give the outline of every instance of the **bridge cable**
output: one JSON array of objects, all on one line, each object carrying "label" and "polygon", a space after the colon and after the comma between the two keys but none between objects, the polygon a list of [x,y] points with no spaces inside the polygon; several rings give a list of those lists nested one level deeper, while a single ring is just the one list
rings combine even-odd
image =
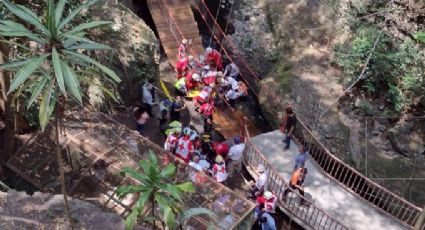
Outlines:
[{"label": "bridge cable", "polygon": [[[224,44],[228,27],[230,20],[232,12],[233,14],[233,10],[235,3],[235,1],[232,2],[234,3],[232,3],[228,17],[226,21],[226,25],[224,31],[224,35],[221,41],[221,43],[223,43]],[[220,53],[222,53],[222,49],[220,49]]]},{"label": "bridge cable", "polygon": [[[208,47],[211,47],[211,45],[213,38],[213,34],[215,34],[215,28],[216,24],[215,22],[211,33],[209,44]],[[214,20],[217,21],[218,16],[220,12],[222,1],[223,0],[220,0],[218,6],[215,18]]]}]

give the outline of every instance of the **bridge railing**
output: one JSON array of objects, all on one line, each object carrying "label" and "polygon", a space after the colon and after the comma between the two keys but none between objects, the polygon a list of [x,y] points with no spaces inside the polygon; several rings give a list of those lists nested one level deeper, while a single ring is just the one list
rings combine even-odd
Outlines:
[{"label": "bridge railing", "polygon": [[[283,195],[286,188],[290,189],[285,181],[279,173],[268,161],[260,151],[251,142],[247,127],[245,126],[244,132],[246,146],[244,152],[244,164],[250,168],[250,169],[255,169],[259,164],[263,164],[266,168],[268,175],[268,179],[267,190],[271,191],[275,194],[279,201],[278,204],[282,208],[290,215],[298,219],[313,229],[343,230],[348,230],[349,228],[345,226],[334,218],[329,215],[324,211],[316,206],[312,203],[306,200],[306,205],[301,205],[300,202],[303,197],[296,192],[291,192],[286,201],[283,200]],[[254,174],[255,170],[249,170]]]},{"label": "bridge railing", "polygon": [[365,200],[388,215],[394,218],[403,224],[409,226],[409,227],[414,226],[421,212],[420,208],[412,204],[406,200],[383,187],[377,183],[371,180],[347,164],[333,155],[329,151],[315,136],[312,132],[302,121],[298,119],[297,127],[294,132],[294,136],[297,141],[307,147],[314,163],[330,177],[340,184],[346,189]]}]

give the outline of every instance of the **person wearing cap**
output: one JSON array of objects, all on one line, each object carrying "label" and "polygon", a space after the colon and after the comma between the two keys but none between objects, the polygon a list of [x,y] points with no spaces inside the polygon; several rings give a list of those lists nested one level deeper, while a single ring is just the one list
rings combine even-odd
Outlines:
[{"label": "person wearing cap", "polygon": [[183,99],[180,95],[177,95],[175,100],[172,103],[170,113],[170,121],[179,121],[180,119],[180,115],[181,111],[185,109],[186,107],[186,106]]},{"label": "person wearing cap", "polygon": [[178,53],[178,59],[181,59],[186,57],[186,54],[188,46],[188,40],[186,39],[182,39],[182,41],[180,45],[179,44]]},{"label": "person wearing cap", "polygon": [[230,175],[236,170],[238,172],[240,172],[242,164],[243,157],[243,153],[245,148],[245,144],[243,143],[241,143],[241,138],[238,136],[237,136],[233,139],[234,145],[231,147],[230,148],[226,158],[228,160],[230,160],[230,163],[228,163],[228,171]]},{"label": "person wearing cap", "polygon": [[252,189],[250,193],[249,198],[254,198],[254,199],[258,196],[263,194],[267,189],[268,177],[266,170],[263,164],[259,164],[256,170],[259,175],[258,179],[257,180],[252,187]]},{"label": "person wearing cap", "polygon": [[216,181],[220,183],[224,183],[226,180],[228,176],[227,174],[226,167],[223,157],[221,155],[217,155],[215,159],[215,163],[212,168],[212,174]]},{"label": "person wearing cap", "polygon": [[217,70],[221,71],[223,69],[222,60],[221,54],[216,50],[211,48],[212,47],[208,47],[206,50],[205,58],[205,62],[208,64],[212,63],[217,69]]},{"label": "person wearing cap", "polygon": [[143,105],[147,112],[150,117],[153,117],[152,110],[152,108],[155,103],[153,98],[154,98],[152,93],[153,87],[153,79],[149,79],[148,81],[143,84],[142,89],[142,101]]},{"label": "person wearing cap", "polygon": [[261,196],[257,196],[256,201],[257,204],[259,204],[263,203],[267,212],[271,213],[275,213],[275,210],[277,202],[277,198],[275,194],[269,191],[265,191],[263,195]]},{"label": "person wearing cap", "polygon": [[183,136],[179,138],[177,144],[175,152],[176,156],[182,160],[187,163],[189,163],[191,156],[194,152],[194,147],[192,142],[190,139],[190,133],[191,129],[187,127],[183,129]]},{"label": "person wearing cap", "polygon": [[223,142],[214,142],[212,145],[214,150],[217,155],[226,156],[228,154],[229,150],[229,145],[227,143]]},{"label": "person wearing cap", "polygon": [[291,177],[290,184],[289,182],[289,187],[285,189],[283,196],[283,199],[286,200],[286,198],[289,192],[290,192],[293,190],[298,190],[301,196],[300,204],[302,205],[305,204],[304,194],[304,190],[303,185],[305,177],[307,173],[307,169],[305,168],[298,168],[298,169],[294,171]]},{"label": "person wearing cap", "polygon": [[179,129],[175,129],[169,134],[168,135],[166,141],[164,143],[164,149],[173,153],[174,153],[178,139],[180,135],[180,131]]},{"label": "person wearing cap", "polygon": [[195,155],[193,156],[192,161],[189,162],[189,165],[194,168],[198,171],[200,171],[207,172],[210,166],[210,163],[205,160],[201,159],[200,154],[196,154],[197,151],[195,151]]}]

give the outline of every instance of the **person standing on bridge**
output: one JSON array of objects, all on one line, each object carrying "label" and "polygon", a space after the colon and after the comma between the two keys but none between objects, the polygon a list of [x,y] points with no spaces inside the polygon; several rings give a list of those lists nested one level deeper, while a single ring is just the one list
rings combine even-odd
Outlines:
[{"label": "person standing on bridge", "polygon": [[303,185],[305,177],[307,173],[307,169],[305,168],[299,168],[293,172],[289,185],[289,187],[285,189],[283,196],[284,201],[286,201],[287,196],[290,191],[291,193],[291,190],[298,190],[301,196],[300,204],[303,205],[305,204],[304,193],[305,195]]},{"label": "person standing on bridge", "polygon": [[208,47],[206,50],[205,60],[206,64],[213,64],[216,68],[219,72],[220,71],[223,69],[222,60],[221,54],[216,50],[211,48],[212,47]]},{"label": "person standing on bridge", "polygon": [[224,75],[227,76],[234,78],[236,80],[240,79],[239,78],[240,71],[238,66],[233,62],[232,62],[228,64],[227,64],[225,68]]},{"label": "person standing on bridge", "polygon": [[183,58],[187,57],[187,52],[189,44],[189,41],[186,39],[182,39],[182,43],[180,45],[178,49],[178,58],[179,60]]},{"label": "person standing on bridge", "polygon": [[256,170],[259,174],[258,180],[252,185],[252,188],[248,197],[249,198],[253,198],[254,200],[257,196],[261,195],[267,190],[268,178],[267,172],[263,164],[259,164],[257,167],[257,170]]},{"label": "person standing on bridge", "polygon": [[284,150],[289,150],[290,146],[291,139],[294,131],[296,127],[297,120],[295,114],[292,109],[292,108],[287,107],[286,110],[287,118],[284,130],[285,135],[285,139],[282,141],[285,143]]},{"label": "person standing on bridge", "polygon": [[305,166],[305,162],[307,161],[308,157],[308,152],[304,145],[300,145],[299,149],[299,153],[295,158],[295,160],[294,171],[298,169],[299,168],[304,168]]},{"label": "person standing on bridge", "polygon": [[243,157],[243,153],[245,148],[245,144],[241,143],[241,139],[239,135],[233,138],[234,145],[230,147],[229,152],[226,159],[230,161],[228,165],[228,171],[231,176],[235,170],[238,174],[241,170]]}]

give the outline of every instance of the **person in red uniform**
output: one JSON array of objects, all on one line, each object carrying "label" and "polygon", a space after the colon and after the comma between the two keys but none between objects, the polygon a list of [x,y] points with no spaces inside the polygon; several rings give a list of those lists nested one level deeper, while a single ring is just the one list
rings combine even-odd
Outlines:
[{"label": "person in red uniform", "polygon": [[220,155],[224,157],[228,154],[230,148],[229,148],[228,144],[227,144],[224,142],[214,142],[212,145],[214,150],[217,155]]},{"label": "person in red uniform", "polygon": [[202,89],[199,95],[199,96],[194,97],[193,100],[196,107],[197,107],[202,104],[208,100],[212,92],[212,88],[213,86],[214,88],[214,84],[211,84],[212,87],[209,86],[203,86],[203,88],[201,83],[201,85]]},{"label": "person in red uniform", "polygon": [[192,74],[191,72],[188,72],[185,77],[186,79],[186,89],[189,91],[195,88],[199,85],[200,77],[197,73]]},{"label": "person in red uniform", "polygon": [[188,41],[187,39],[183,39],[181,44],[180,45],[178,49],[178,58],[179,60],[183,58],[187,57]]},{"label": "person in red uniform", "polygon": [[189,62],[193,61],[194,57],[192,56],[188,56],[190,57],[186,57],[179,59],[176,63],[176,64],[175,68],[177,73],[177,79],[179,79],[184,76],[186,75],[186,74],[189,70]]},{"label": "person in red uniform", "polygon": [[216,50],[211,48],[212,47],[208,47],[206,50],[205,61],[207,64],[212,63],[213,63],[216,68],[220,71],[223,69],[222,60],[221,54]]},{"label": "person in red uniform", "polygon": [[192,156],[194,152],[194,147],[192,142],[190,139],[190,128],[186,128],[182,131],[184,135],[178,139],[175,152],[176,156],[188,164],[191,158],[191,154]]},{"label": "person in red uniform", "polygon": [[275,213],[275,210],[277,202],[277,198],[275,194],[269,191],[265,191],[263,195],[257,196],[256,200],[256,204],[258,205],[262,203],[263,203],[265,208],[267,212],[271,213]]},{"label": "person in red uniform", "polygon": [[206,122],[205,119],[212,118],[212,116],[214,112],[214,104],[213,100],[210,99],[209,102],[206,102],[201,105],[200,109],[200,113],[203,117],[204,118],[204,122]]}]

